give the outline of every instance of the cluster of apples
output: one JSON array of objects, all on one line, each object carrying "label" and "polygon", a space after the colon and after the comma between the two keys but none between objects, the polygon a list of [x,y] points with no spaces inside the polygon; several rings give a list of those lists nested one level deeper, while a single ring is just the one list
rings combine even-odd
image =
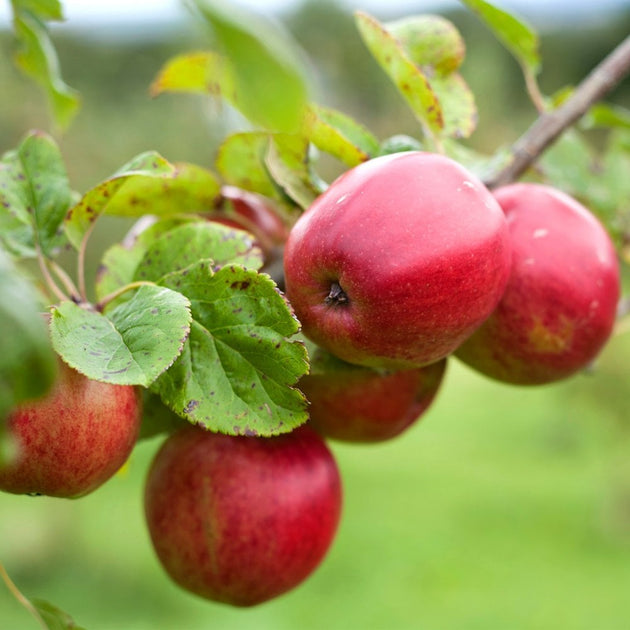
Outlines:
[{"label": "cluster of apples", "polygon": [[373,443],[393,438],[414,424],[432,403],[441,384],[448,359],[453,354],[489,377],[515,384],[543,384],[562,379],[589,365],[612,332],[619,293],[619,273],[616,252],[605,230],[587,209],[570,197],[545,185],[526,183],[510,185],[491,193],[479,179],[448,157],[422,152],[405,152],[373,159],[345,173],[326,190],[292,227],[285,246],[284,267],[287,296],[310,342],[311,372],[298,383],[310,402],[308,426],[277,438],[239,438],[186,429],[168,439],[152,465],[146,492],[147,517],[154,545],[165,569],[182,587],[210,599],[241,605],[255,605],[298,585],[320,563],[332,542],[340,514],[341,490],[338,468],[323,439]]},{"label": "cluster of apples", "polygon": [[[259,197],[226,187],[222,207],[211,218],[249,229],[271,257],[283,242],[286,293],[309,343],[312,371],[298,383],[310,402],[308,424],[286,435],[264,438],[220,435],[188,425],[169,436],[156,455],[149,472],[145,492],[145,512],[150,536],[161,563],[176,583],[203,598],[248,607],[282,594],[304,580],[322,561],[334,538],[341,512],[342,494],[339,470],[325,439],[375,443],[393,438],[412,426],[431,405],[444,377],[447,362],[453,354],[479,372],[502,382],[525,385],[549,383],[569,376],[591,364],[611,334],[619,296],[619,271],[615,250],[604,228],[586,208],[560,191],[537,183],[511,184],[492,192],[466,168],[443,155],[411,151],[375,158],[346,172],[329,187],[289,230]],[[127,458],[139,433],[140,399],[135,388],[92,382],[61,363],[58,384],[45,399],[19,407],[7,422],[20,450],[18,458],[0,469],[0,490],[75,498],[91,491],[111,476]]]}]

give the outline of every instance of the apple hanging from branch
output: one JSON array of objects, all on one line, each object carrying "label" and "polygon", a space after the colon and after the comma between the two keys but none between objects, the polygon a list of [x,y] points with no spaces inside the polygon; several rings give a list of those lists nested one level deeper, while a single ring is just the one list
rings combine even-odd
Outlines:
[{"label": "apple hanging from branch", "polygon": [[320,564],[334,537],[341,511],[341,481],[335,460],[322,439],[309,427],[303,426],[288,434],[266,438],[223,435],[188,426],[170,436],[157,454],[149,471],[145,492],[145,509],[147,524],[155,550],[164,568],[177,584],[201,597],[238,606],[252,606],[282,594],[301,582]]},{"label": "apple hanging from branch", "polygon": [[454,161],[442,155],[411,151],[375,158],[352,169],[336,180],[295,223],[287,243],[284,257],[286,292],[308,338],[344,361],[366,366],[399,369],[423,366],[447,357],[488,317],[500,299],[509,275],[510,253],[506,221],[500,206],[476,176]]},{"label": "apple hanging from branch", "polygon": [[613,244],[604,228],[588,209],[566,194],[549,186],[530,183],[518,183],[499,188],[493,192],[507,216],[513,253],[511,274],[506,290],[496,309],[477,332],[458,349],[457,356],[473,368],[497,380],[524,385],[549,383],[567,377],[588,366],[597,355],[611,334],[615,320],[620,289],[618,261]]},{"label": "apple hanging from branch", "polygon": [[140,391],[132,386],[115,385],[91,380],[59,361],[58,377],[52,389],[42,398],[21,404],[8,415],[7,432],[15,447],[16,455],[0,467],[0,490],[17,494],[38,494],[66,498],[76,498],[89,493],[107,481],[126,461],[135,445],[139,432],[141,416],[141,402]]}]

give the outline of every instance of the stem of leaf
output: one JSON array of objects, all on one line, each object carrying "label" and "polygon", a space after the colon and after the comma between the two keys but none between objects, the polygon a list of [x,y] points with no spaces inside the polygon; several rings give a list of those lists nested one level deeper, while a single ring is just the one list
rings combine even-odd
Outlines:
[{"label": "stem of leaf", "polygon": [[0,574],[9,591],[15,598],[38,622],[44,630],[48,630],[48,626],[37,610],[30,601],[24,596],[11,579],[0,561]]},{"label": "stem of leaf", "polygon": [[102,298],[96,305],[96,311],[102,312],[110,302],[127,292],[143,286],[155,286],[155,282],[145,281],[137,281],[128,284],[109,294]]},{"label": "stem of leaf", "polygon": [[55,297],[61,301],[66,301],[70,299],[58,286],[51,275],[40,247],[37,243],[36,247],[38,263],[43,276],[49,289]]},{"label": "stem of leaf", "polygon": [[78,251],[77,270],[78,287],[80,296],[83,302],[88,302],[87,296],[85,274],[85,260],[87,249],[87,243],[94,228],[95,222],[93,222],[84,234]]},{"label": "stem of leaf", "polygon": [[556,109],[542,113],[530,127],[510,148],[512,159],[505,167],[484,180],[488,188],[495,188],[517,180],[562,133],[571,126],[596,102],[600,100],[630,72],[630,36],[628,36],[606,57],[595,67],[564,102]]},{"label": "stem of leaf", "polygon": [[69,294],[71,299],[76,301],[80,301],[80,294],[77,288],[72,280],[62,267],[61,267],[53,261],[49,261],[50,267],[55,274],[62,283],[65,289]]},{"label": "stem of leaf", "polygon": [[527,91],[535,107],[539,114],[543,114],[546,110],[545,99],[540,89],[534,73],[527,67],[523,69]]}]

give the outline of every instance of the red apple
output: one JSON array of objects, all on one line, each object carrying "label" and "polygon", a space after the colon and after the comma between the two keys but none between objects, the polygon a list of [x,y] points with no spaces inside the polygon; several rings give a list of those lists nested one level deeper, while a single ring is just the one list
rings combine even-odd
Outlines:
[{"label": "red apple", "polygon": [[449,355],[489,316],[501,297],[509,273],[510,255],[506,221],[498,203],[479,180],[459,164],[444,156],[414,151],[375,158],[346,172],[299,218],[291,232],[285,249],[286,292],[306,335],[318,345],[350,363],[393,369],[420,367],[435,362]]},{"label": "red apple", "polygon": [[606,231],[589,210],[568,195],[548,186],[530,183],[517,183],[497,189],[494,195],[505,211],[509,227],[513,253],[512,269],[507,288],[496,310],[483,325],[457,352],[458,357],[483,374],[505,382],[517,384],[544,384],[564,378],[582,369],[592,362],[610,335],[614,323],[620,290],[618,263],[614,247]]},{"label": "red apple", "polygon": [[39,494],[57,497],[74,498],[85,495],[104,483],[124,464],[136,443],[141,419],[141,395],[134,387],[108,384],[91,380],[59,361],[58,379],[52,389],[42,398],[19,405],[7,418],[7,432],[17,448],[16,456],[0,467],[0,490],[17,494]]},{"label": "red apple", "polygon": [[300,380],[299,387],[309,400],[310,425],[324,437],[351,442],[377,442],[387,440],[397,436],[414,424],[424,413],[433,401],[442,382],[446,366],[446,359],[421,368],[401,371],[381,371],[349,364],[318,350],[311,358],[311,372]]},{"label": "red apple", "polygon": [[335,460],[321,438],[308,427],[302,427],[290,433],[268,438],[221,435],[190,426],[180,430],[168,438],[156,456],[149,471],[145,494],[145,510],[148,527],[155,550],[164,568],[174,581],[182,587],[205,598],[238,606],[251,606],[273,598],[291,589],[304,580],[321,562],[334,537],[341,511],[341,483]]}]

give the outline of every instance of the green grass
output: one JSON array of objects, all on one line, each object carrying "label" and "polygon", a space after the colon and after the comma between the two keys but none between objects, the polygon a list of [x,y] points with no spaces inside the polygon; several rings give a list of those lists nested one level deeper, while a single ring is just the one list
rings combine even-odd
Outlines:
[{"label": "green grass", "polygon": [[[506,387],[482,379],[453,360],[442,393],[423,421],[397,440],[378,446],[333,445],[345,483],[345,509],[338,537],[321,568],[295,591],[254,609],[240,610],[210,603],[183,592],[168,580],[153,555],[142,518],[142,481],[159,439],[139,445],[127,470],[94,494],[75,502],[4,495],[0,497],[0,557],[26,595],[47,599],[71,613],[88,630],[208,630],[272,630],[367,629],[400,630],[625,630],[630,622],[626,600],[630,583],[630,521],[623,511],[624,481],[629,481],[625,435],[612,402],[598,393],[604,380],[608,385],[628,349],[617,344],[595,377],[579,376],[564,384],[532,389]],[[0,629],[37,629],[35,622],[0,588]]]}]

